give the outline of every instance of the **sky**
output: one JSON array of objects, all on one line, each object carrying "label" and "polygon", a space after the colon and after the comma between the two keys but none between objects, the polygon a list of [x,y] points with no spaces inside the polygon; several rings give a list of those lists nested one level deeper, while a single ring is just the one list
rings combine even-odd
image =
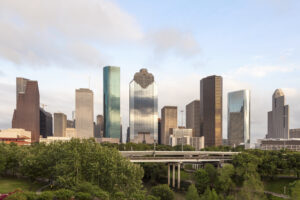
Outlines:
[{"label": "sky", "polygon": [[65,112],[70,120],[75,109],[75,88],[91,88],[94,93],[94,115],[103,114],[102,87],[102,75],[103,66],[112,65],[121,67],[121,113],[124,137],[129,118],[129,84],[135,73],[144,67],[153,74],[158,87],[158,98],[159,110],[166,105],[178,106],[178,125],[185,124],[185,113],[182,119],[180,110],[185,110],[185,106],[192,101],[200,98],[200,79],[210,75],[221,75],[223,79],[223,138],[227,138],[227,92],[244,89],[251,89],[251,144],[255,143],[257,139],[264,138],[267,131],[267,112],[271,110],[272,95],[276,88],[282,88],[290,108],[290,128],[300,128],[300,49],[300,0],[249,0],[241,1],[235,0],[217,1],[179,0],[54,0],[49,1],[29,0],[0,0],[0,129],[10,128],[13,112],[16,103],[15,88],[16,77],[23,77],[38,81],[40,93],[40,101],[48,112]]}]

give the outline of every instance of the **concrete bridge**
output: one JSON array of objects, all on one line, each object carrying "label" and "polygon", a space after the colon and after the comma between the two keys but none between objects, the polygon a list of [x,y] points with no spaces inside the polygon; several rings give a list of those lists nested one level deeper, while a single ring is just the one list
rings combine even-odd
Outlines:
[{"label": "concrete bridge", "polygon": [[239,152],[228,152],[206,151],[120,151],[120,153],[134,163],[166,163],[168,166],[168,185],[170,185],[170,172],[172,167],[173,177],[172,187],[175,187],[175,174],[176,166],[178,170],[177,187],[180,188],[180,171],[181,165],[186,164],[195,164],[212,163],[216,163],[219,165],[225,162],[231,161],[233,156],[239,154]]}]

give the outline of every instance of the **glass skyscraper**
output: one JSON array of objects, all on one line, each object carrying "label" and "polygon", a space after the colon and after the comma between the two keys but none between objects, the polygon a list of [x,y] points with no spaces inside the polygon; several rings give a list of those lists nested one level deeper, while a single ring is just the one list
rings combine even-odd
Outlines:
[{"label": "glass skyscraper", "polygon": [[104,115],[104,136],[108,138],[120,138],[121,127],[120,124],[120,67],[107,66],[103,68],[103,101],[104,109],[103,107]]},{"label": "glass skyscraper", "polygon": [[129,104],[130,110],[130,141],[138,143],[153,143],[155,139],[157,143],[158,125],[158,107],[157,88],[156,84],[154,80],[154,76],[150,73],[148,73],[147,69],[142,69],[135,74],[133,79],[130,84]]},{"label": "glass skyscraper", "polygon": [[248,90],[239,90],[241,91],[236,91],[228,93],[228,141],[229,145],[234,146],[241,145],[245,145],[245,149],[250,147],[250,91]]}]

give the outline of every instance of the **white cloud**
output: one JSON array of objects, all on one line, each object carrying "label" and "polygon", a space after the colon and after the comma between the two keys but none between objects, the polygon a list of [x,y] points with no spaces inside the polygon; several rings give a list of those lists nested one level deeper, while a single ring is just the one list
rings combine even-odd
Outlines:
[{"label": "white cloud", "polygon": [[59,64],[63,66],[67,64],[71,65],[78,62],[85,64],[101,64],[103,56],[96,47],[107,42],[113,43],[125,40],[135,41],[140,39],[144,36],[134,18],[122,10],[115,3],[105,0],[53,0],[49,1],[29,0],[24,1],[14,0],[0,0],[0,30],[1,34],[0,43],[0,58],[8,60],[16,64],[41,65]]},{"label": "white cloud", "polygon": [[237,75],[245,75],[260,78],[264,77],[269,74],[272,73],[285,73],[292,72],[298,69],[297,67],[293,66],[282,66],[264,65],[247,65],[237,69],[234,73]]},{"label": "white cloud", "polygon": [[192,33],[180,31],[176,29],[168,28],[170,29],[162,29],[153,33],[151,33],[147,36],[146,40],[154,46],[154,50],[157,55],[165,54],[170,52],[179,55],[186,57],[194,56],[198,54],[200,51],[200,46],[198,42]]}]

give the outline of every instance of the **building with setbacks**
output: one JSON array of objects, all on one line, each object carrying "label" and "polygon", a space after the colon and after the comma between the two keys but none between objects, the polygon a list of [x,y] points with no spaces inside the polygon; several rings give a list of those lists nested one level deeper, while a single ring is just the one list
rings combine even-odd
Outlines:
[{"label": "building with setbacks", "polygon": [[12,128],[17,128],[26,130],[31,132],[31,142],[39,142],[40,134],[40,97],[39,93],[38,82],[23,78],[16,78],[16,109],[14,110],[12,122]]}]

